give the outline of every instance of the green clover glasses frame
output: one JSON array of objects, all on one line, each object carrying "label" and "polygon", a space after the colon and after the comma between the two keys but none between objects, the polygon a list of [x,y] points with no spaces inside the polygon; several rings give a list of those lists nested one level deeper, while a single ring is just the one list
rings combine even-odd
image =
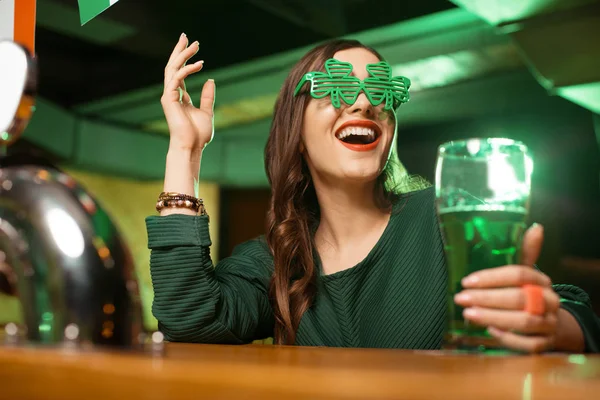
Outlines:
[{"label": "green clover glasses frame", "polygon": [[310,82],[310,95],[317,100],[330,95],[332,104],[336,109],[341,106],[340,99],[349,105],[354,105],[361,91],[365,93],[366,97],[373,106],[378,106],[385,101],[384,110],[388,111],[397,109],[400,105],[407,102],[410,98],[409,91],[411,83],[408,78],[401,76],[392,77],[392,68],[387,62],[383,61],[373,64],[368,64],[366,68],[369,76],[362,81],[358,78],[351,75],[353,67],[351,63],[341,61],[331,58],[325,62],[325,72],[315,71],[306,73],[299,82],[294,92],[294,96],[298,95],[306,82]]}]

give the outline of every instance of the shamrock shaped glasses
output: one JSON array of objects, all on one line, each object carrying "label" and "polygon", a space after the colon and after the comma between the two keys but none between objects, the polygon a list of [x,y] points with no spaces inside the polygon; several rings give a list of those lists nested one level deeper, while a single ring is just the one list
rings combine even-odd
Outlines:
[{"label": "shamrock shaped glasses", "polygon": [[331,58],[325,62],[325,72],[315,71],[307,73],[302,77],[295,90],[294,96],[298,95],[305,82],[310,81],[310,93],[313,98],[320,99],[330,95],[332,104],[336,109],[341,106],[340,99],[349,105],[353,105],[362,90],[371,104],[376,107],[385,101],[384,110],[394,110],[409,100],[410,79],[402,76],[392,77],[392,68],[385,60],[374,64],[368,64],[366,68],[370,76],[362,81],[358,78],[351,75],[353,67],[351,63],[341,61]]}]

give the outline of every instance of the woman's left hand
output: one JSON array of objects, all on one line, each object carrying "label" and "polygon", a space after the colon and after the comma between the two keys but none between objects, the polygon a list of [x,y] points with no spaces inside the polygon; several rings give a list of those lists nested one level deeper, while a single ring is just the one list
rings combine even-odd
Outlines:
[{"label": "woman's left hand", "polygon": [[[463,291],[455,295],[455,302],[465,308],[463,314],[464,318],[478,325],[488,327],[489,333],[500,341],[504,346],[517,350],[536,353],[552,349],[556,338],[559,318],[560,297],[554,292],[550,278],[533,267],[539,256],[543,241],[543,226],[534,224],[523,237],[522,265],[511,265],[478,271],[462,279]],[[522,286],[527,284],[541,286],[543,295],[544,312],[541,316],[525,312],[527,298]]]}]

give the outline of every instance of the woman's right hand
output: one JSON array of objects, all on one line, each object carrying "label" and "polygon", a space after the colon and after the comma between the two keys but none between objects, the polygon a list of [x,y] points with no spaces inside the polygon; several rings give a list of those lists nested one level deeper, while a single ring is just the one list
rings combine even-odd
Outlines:
[{"label": "woman's right hand", "polygon": [[161,103],[170,132],[170,149],[189,151],[196,153],[201,152],[206,145],[212,140],[214,130],[213,121],[213,113],[215,93],[215,85],[213,80],[208,80],[204,85],[201,93],[199,107],[195,107],[186,89],[184,80],[188,76],[201,70],[203,66],[203,61],[199,61],[189,65],[185,63],[198,52],[199,45],[197,41],[188,46],[188,39],[186,35],[182,34],[171,55],[165,69],[164,78],[164,91],[161,99]]}]

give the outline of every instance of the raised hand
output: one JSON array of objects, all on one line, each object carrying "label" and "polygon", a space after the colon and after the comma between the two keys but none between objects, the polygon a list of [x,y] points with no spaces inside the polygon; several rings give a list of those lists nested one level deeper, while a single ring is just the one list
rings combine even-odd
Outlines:
[{"label": "raised hand", "polygon": [[187,65],[188,60],[198,52],[199,46],[197,40],[188,46],[188,39],[186,35],[182,34],[171,55],[165,69],[164,76],[164,91],[160,101],[166,118],[170,133],[170,149],[185,150],[199,153],[212,139],[214,130],[213,121],[213,113],[215,93],[215,82],[209,79],[204,85],[201,93],[199,107],[195,107],[189,94],[186,89],[184,80],[190,75],[201,70],[203,66],[203,60]]}]

